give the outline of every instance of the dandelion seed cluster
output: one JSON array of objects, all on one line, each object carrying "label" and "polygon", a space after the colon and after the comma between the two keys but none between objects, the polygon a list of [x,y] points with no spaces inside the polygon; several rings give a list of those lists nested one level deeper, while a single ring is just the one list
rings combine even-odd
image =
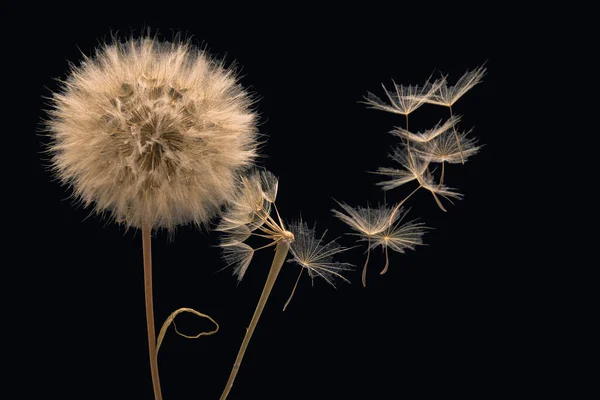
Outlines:
[{"label": "dandelion seed cluster", "polygon": [[[430,192],[441,210],[447,211],[439,198],[459,199],[463,196],[455,190],[444,185],[445,171],[445,163],[463,163],[480,149],[475,138],[468,137],[470,132],[458,132],[456,126],[461,120],[460,116],[453,115],[452,106],[467,92],[481,81],[486,70],[483,66],[467,72],[452,86],[447,84],[447,75],[433,81],[429,79],[421,86],[406,86],[393,83],[394,88],[390,90],[383,86],[388,101],[383,100],[369,91],[363,101],[370,108],[405,116],[405,126],[393,129],[391,133],[401,139],[402,143],[394,148],[390,158],[402,168],[380,167],[376,173],[387,176],[389,180],[377,183],[386,191],[414,182],[418,183],[418,187],[394,207],[380,206],[376,208],[353,207],[339,203],[343,211],[333,210],[335,216],[347,224],[359,237],[359,241],[367,241],[367,257],[363,268],[362,283],[366,287],[366,273],[371,249],[381,246],[386,256],[386,263],[380,274],[387,272],[389,262],[388,249],[401,253],[423,243],[422,238],[426,228],[422,223],[414,221],[403,222],[406,213],[401,206],[418,190],[422,188]],[[431,129],[415,133],[409,130],[409,115],[425,104],[433,104],[448,107],[451,116],[445,121],[441,121]],[[441,171],[438,182],[434,176],[435,170],[430,169],[433,163],[441,163]]]},{"label": "dandelion seed cluster", "polygon": [[93,206],[96,212],[111,215],[118,222],[130,227],[164,228],[171,230],[177,225],[189,223],[201,224],[207,221],[234,192],[240,171],[251,165],[256,155],[256,114],[251,108],[252,100],[239,84],[234,73],[189,43],[169,43],[150,38],[142,38],[108,44],[99,48],[93,57],[85,58],[79,66],[75,66],[59,91],[53,95],[48,127],[53,139],[50,147],[53,168],[62,182],[73,187],[75,197],[86,206]]},{"label": "dandelion seed cluster", "polygon": [[[320,277],[334,286],[334,276],[346,280],[340,273],[352,269],[352,264],[337,262],[333,260],[334,256],[346,250],[334,241],[328,242],[323,241],[325,233],[317,240],[315,227],[309,228],[307,223],[301,219],[286,226],[278,212],[275,204],[278,188],[278,179],[268,171],[255,169],[242,176],[240,188],[237,194],[228,204],[217,229],[222,232],[220,244],[227,267],[231,267],[238,280],[242,280],[256,251],[276,245],[279,241],[284,240],[290,244],[290,250],[293,256],[293,261],[308,271],[310,278]],[[268,240],[267,244],[254,248],[245,242],[252,235]],[[271,213],[274,208],[276,213],[276,218],[271,217]]]}]

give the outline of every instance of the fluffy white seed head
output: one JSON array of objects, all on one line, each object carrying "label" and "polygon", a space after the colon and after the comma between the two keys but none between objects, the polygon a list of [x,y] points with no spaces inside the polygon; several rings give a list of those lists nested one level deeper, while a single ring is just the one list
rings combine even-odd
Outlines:
[{"label": "fluffy white seed head", "polygon": [[256,113],[250,108],[252,101],[236,80],[234,72],[213,60],[204,52],[187,43],[169,43],[147,38],[109,43],[99,48],[93,57],[84,59],[80,65],[73,68],[60,91],[53,96],[48,127],[53,139],[50,147],[53,168],[62,182],[73,187],[75,196],[86,206],[93,206],[96,212],[110,214],[118,222],[134,227],[146,226],[171,230],[177,225],[189,223],[205,223],[235,191],[240,171],[251,165],[256,155]]}]

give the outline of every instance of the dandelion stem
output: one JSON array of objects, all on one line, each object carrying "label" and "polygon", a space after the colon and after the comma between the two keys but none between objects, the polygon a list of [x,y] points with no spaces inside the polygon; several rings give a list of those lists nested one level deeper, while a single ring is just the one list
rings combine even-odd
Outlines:
[{"label": "dandelion stem", "polygon": [[380,273],[380,275],[382,275],[386,273],[388,271],[389,263],[388,249],[386,245],[385,250],[385,257],[386,261],[383,269]]},{"label": "dandelion stem", "polygon": [[256,307],[254,314],[248,327],[234,364],[224,390],[219,400],[225,400],[231,390],[250,340],[256,327],[269,296],[279,273],[289,251],[289,242],[285,239],[278,242],[272,264],[260,298]]},{"label": "dandelion stem", "polygon": [[[465,162],[462,150],[462,147],[458,135],[455,124],[453,124],[453,130],[457,143],[461,158],[461,161],[464,166],[464,164]],[[450,115],[451,119],[453,116],[452,107],[453,106],[449,105]]]},{"label": "dandelion stem", "polygon": [[366,275],[368,263],[369,262],[370,252],[371,247],[370,244],[370,235],[368,238],[368,244],[367,257],[365,263],[363,267],[362,276],[362,281],[363,287],[366,287]]},{"label": "dandelion stem", "polygon": [[283,311],[285,311],[288,305],[291,301],[295,293],[295,291],[301,276],[304,270],[302,267],[298,276],[292,291],[290,295],[283,308]]},{"label": "dandelion stem", "polygon": [[162,396],[158,369],[156,343],[156,338],[154,316],[153,296],[152,273],[151,238],[151,230],[149,226],[145,224],[142,227],[143,258],[144,271],[145,305],[146,312],[147,330],[149,350],[150,367],[155,400],[162,400]]}]

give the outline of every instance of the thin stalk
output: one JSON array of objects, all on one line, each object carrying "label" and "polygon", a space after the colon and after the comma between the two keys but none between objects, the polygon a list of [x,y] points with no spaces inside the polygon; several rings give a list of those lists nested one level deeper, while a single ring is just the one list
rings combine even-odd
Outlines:
[{"label": "thin stalk", "polygon": [[388,249],[386,245],[385,250],[385,259],[386,261],[383,269],[380,273],[380,275],[382,275],[386,273],[388,271],[389,263]]},{"label": "thin stalk", "polygon": [[[464,164],[465,162],[462,150],[462,148],[458,135],[455,125],[454,123],[453,128],[454,134],[456,139],[459,150],[461,157],[461,161],[464,166]],[[449,108],[450,112],[450,117],[452,118],[453,116],[452,107],[450,104]]]},{"label": "thin stalk", "polygon": [[367,268],[369,260],[370,254],[370,247],[371,249],[370,242],[370,235],[368,238],[368,244],[367,257],[365,263],[363,267],[362,276],[362,281],[363,287],[366,287],[366,276]]},{"label": "thin stalk", "polygon": [[151,228],[144,224],[142,228],[143,260],[144,268],[145,308],[146,312],[147,329],[149,352],[150,366],[155,400],[162,400],[162,396],[158,369],[156,343],[156,338],[154,317],[153,296],[152,273],[151,238]]},{"label": "thin stalk", "polygon": [[268,298],[287,255],[289,250],[289,244],[287,240],[281,240],[277,245],[271,268],[268,275],[266,282],[252,318],[249,327],[248,327],[234,364],[224,390],[219,400],[225,400],[231,390],[238,372],[248,345],[259,320]]},{"label": "thin stalk", "polygon": [[304,270],[305,269],[301,267],[300,272],[298,275],[298,276],[292,291],[290,295],[283,308],[283,310],[284,312],[291,301],[295,293],[296,288],[303,272]]},{"label": "thin stalk", "polygon": [[392,212],[390,216],[389,224],[391,224],[393,221],[396,213],[402,205],[403,204],[416,192],[423,186],[419,186],[399,203],[396,205]]},{"label": "thin stalk", "polygon": [[445,163],[446,162],[442,161],[442,169],[441,173],[440,182],[439,186],[441,187],[443,184],[445,172]]}]

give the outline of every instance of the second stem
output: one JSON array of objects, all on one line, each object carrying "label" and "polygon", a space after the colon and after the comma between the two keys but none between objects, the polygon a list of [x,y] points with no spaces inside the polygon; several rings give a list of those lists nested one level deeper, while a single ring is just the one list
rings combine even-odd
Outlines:
[{"label": "second stem", "polygon": [[273,261],[266,282],[252,318],[250,324],[247,329],[241,346],[230,374],[228,381],[222,394],[219,400],[225,400],[230,392],[238,372],[248,345],[259,320],[268,298],[288,253],[290,244],[285,240],[280,240],[277,245]]}]

